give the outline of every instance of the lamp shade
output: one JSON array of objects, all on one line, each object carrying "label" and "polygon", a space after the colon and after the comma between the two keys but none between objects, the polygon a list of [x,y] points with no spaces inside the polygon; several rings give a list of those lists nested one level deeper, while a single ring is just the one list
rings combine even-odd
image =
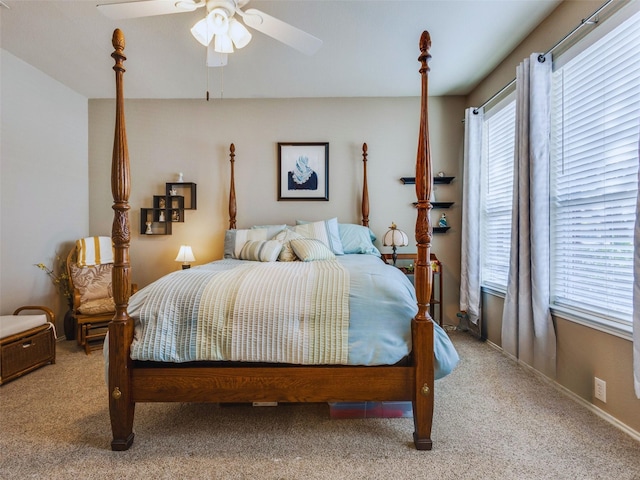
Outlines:
[{"label": "lamp shade", "polygon": [[215,8],[205,18],[200,20],[191,28],[191,32],[195,39],[204,46],[207,46],[212,40],[214,35],[222,35],[226,36],[229,29],[229,19],[226,11],[220,8]]},{"label": "lamp shade", "polygon": [[175,259],[176,262],[183,262],[183,269],[189,268],[189,263],[195,261],[195,258],[193,254],[191,246],[185,245],[181,245],[177,256]]},{"label": "lamp shade", "polygon": [[233,53],[233,48],[232,39],[226,34],[216,34],[214,41],[214,50],[219,53],[227,54],[229,53]]},{"label": "lamp shade", "polygon": [[392,223],[391,227],[385,234],[383,238],[383,245],[396,247],[407,246],[409,242],[408,236],[404,231],[397,229],[396,224]]},{"label": "lamp shade", "polygon": [[212,39],[214,34],[213,30],[208,27],[207,17],[199,21],[191,28],[191,32],[194,38],[200,43],[204,46],[206,46],[210,43]]},{"label": "lamp shade", "polygon": [[247,45],[251,41],[252,37],[251,33],[240,22],[233,18],[229,19],[229,30],[228,34],[236,48],[240,49]]}]

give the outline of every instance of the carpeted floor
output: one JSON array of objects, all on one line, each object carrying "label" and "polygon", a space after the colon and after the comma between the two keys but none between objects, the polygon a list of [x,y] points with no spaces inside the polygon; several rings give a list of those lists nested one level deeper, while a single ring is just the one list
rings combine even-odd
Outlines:
[{"label": "carpeted floor", "polygon": [[449,376],[436,382],[436,406],[433,432],[434,450],[418,453],[412,446],[412,419],[331,419],[327,404],[289,404],[276,407],[222,406],[203,404],[137,404],[134,426],[136,438],[130,451],[112,453],[106,390],[100,351],[87,356],[71,341],[58,342],[58,362],[0,387],[0,479],[144,479],[406,479],[640,479],[640,444],[490,347],[461,332],[450,333],[462,358],[460,366]]}]

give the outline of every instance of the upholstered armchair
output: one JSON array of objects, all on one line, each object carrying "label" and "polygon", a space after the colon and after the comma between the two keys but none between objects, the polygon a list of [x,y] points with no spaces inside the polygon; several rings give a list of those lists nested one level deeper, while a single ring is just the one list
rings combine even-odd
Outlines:
[{"label": "upholstered armchair", "polygon": [[[78,344],[84,348],[88,355],[92,349],[100,348],[108,330],[108,325],[115,313],[115,307],[112,288],[112,273],[114,258],[111,237],[97,236],[80,239],[68,254],[66,263],[71,287],[73,304],[72,311],[76,324],[76,337]],[[135,291],[135,285],[131,289]]]}]

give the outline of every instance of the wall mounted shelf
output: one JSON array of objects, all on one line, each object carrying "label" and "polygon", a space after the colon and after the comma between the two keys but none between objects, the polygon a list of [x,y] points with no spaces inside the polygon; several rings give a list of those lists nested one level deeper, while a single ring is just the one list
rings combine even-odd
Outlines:
[{"label": "wall mounted shelf", "polygon": [[[447,176],[441,177],[435,176],[437,177],[433,177],[433,183],[436,184],[448,184],[452,182],[452,181],[455,177],[451,176]],[[415,177],[401,177],[400,180],[403,184],[407,185],[411,185],[415,184]]]},{"label": "wall mounted shelf", "polygon": [[145,207],[140,209],[140,233],[146,235],[172,235],[172,224],[184,222],[184,214],[185,210],[196,210],[197,198],[196,184],[192,182],[168,182],[165,186],[166,191],[165,195],[153,195],[153,207],[149,208]]},{"label": "wall mounted shelf", "polygon": [[444,233],[448,231],[451,227],[450,226],[442,227],[441,227],[437,226],[439,227],[433,227],[432,229],[434,233]]},{"label": "wall mounted shelf", "polygon": [[[432,207],[435,208],[449,208],[456,202],[431,202]],[[413,206],[417,206],[418,202],[413,202]]]}]

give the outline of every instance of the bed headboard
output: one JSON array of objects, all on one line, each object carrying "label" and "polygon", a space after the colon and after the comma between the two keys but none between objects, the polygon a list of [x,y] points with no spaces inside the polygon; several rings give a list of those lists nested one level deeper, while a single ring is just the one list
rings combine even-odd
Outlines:
[{"label": "bed headboard", "polygon": [[[230,179],[229,200],[228,204],[229,210],[229,229],[236,229],[237,219],[237,208],[235,186],[235,170],[234,166],[235,162],[235,145],[231,142],[229,155],[230,163]],[[363,186],[361,206],[362,220],[362,225],[369,227],[369,201],[367,179],[367,144],[363,142],[362,150],[363,160]]]}]

